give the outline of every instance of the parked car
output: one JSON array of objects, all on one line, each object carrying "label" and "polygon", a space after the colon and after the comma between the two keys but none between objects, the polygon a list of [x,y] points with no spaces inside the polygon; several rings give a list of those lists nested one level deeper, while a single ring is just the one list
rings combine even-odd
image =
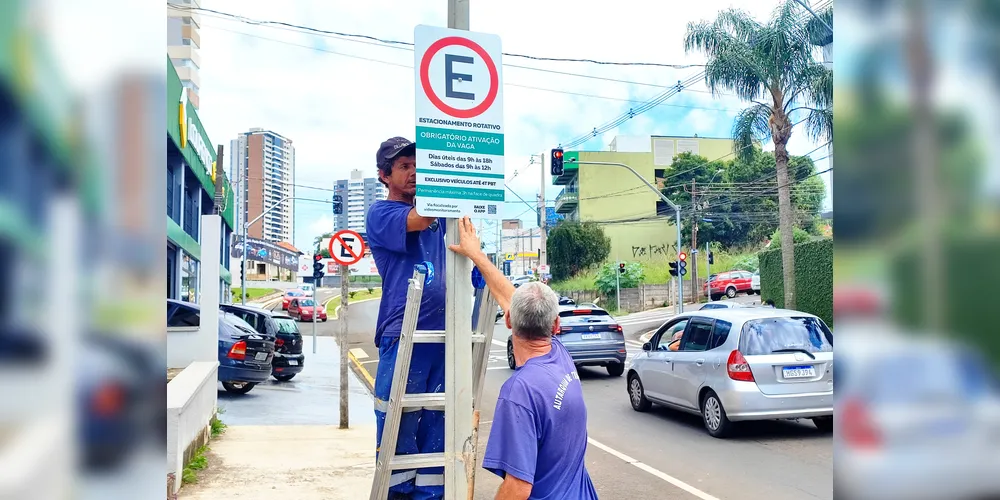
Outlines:
[{"label": "parked car", "polygon": [[[245,394],[258,384],[267,380],[271,372],[275,338],[262,335],[251,326],[234,314],[219,310],[218,339],[219,380],[227,392]],[[198,328],[200,324],[200,305],[169,299],[167,299],[167,320],[168,328]]]},{"label": "parked car", "polygon": [[754,272],[751,279],[751,289],[750,294],[760,294],[761,287],[760,280],[760,275],[759,271]]},{"label": "parked car", "polygon": [[[683,313],[665,322],[643,347],[643,352],[634,358],[627,379],[627,392],[634,411],[645,412],[655,403],[700,415],[709,434],[715,437],[725,437],[731,430],[735,421],[810,418],[821,431],[831,432],[833,424],[833,333],[818,316],[796,311],[765,308],[730,308]],[[682,337],[672,342],[668,334],[684,327]],[[673,342],[680,342],[677,351],[669,349]]]},{"label": "parked car", "polygon": [[317,308],[316,301],[312,298],[303,298],[293,298],[289,304],[288,311],[288,315],[299,321],[313,321],[313,314],[314,310],[318,310],[317,320],[326,322],[328,318],[325,307],[319,306]]},{"label": "parked car", "polygon": [[[621,376],[624,372],[626,356],[625,343],[622,328],[607,311],[600,308],[581,308],[574,306],[561,306],[559,314],[560,318],[560,331],[557,335],[559,340],[566,348],[577,366],[605,366],[610,376]],[[512,340],[508,337],[507,346],[507,354],[509,369],[515,369],[516,365],[514,357]]]},{"label": "parked car", "polygon": [[304,369],[304,355],[302,351],[302,336],[295,322],[289,315],[253,306],[231,305],[223,305],[219,307],[224,311],[232,313],[244,320],[258,332],[264,335],[275,338],[275,350],[272,365],[272,376],[280,381],[288,381]]},{"label": "parked car", "polygon": [[559,305],[561,306],[566,305],[570,306],[574,306],[577,304],[576,303],[572,298],[564,296],[560,296],[559,299]]},{"label": "parked car", "polygon": [[497,304],[497,312],[495,321],[499,321],[503,318],[505,314],[501,306]]},{"label": "parked car", "polygon": [[511,280],[515,288],[517,288],[522,285],[529,282],[533,281],[533,276],[524,275],[522,276],[515,277],[511,279]]},{"label": "parked car", "polygon": [[[751,293],[751,286],[752,272],[736,270],[727,272],[719,273],[710,277],[708,281],[703,285],[703,294],[710,296],[712,300],[717,300],[723,296],[733,298],[739,293]],[[712,288],[709,295],[709,287]]]},{"label": "parked car", "polygon": [[282,299],[282,310],[288,310],[289,305],[291,301],[295,298],[302,297],[306,297],[305,293],[301,290],[288,290],[284,295]]}]

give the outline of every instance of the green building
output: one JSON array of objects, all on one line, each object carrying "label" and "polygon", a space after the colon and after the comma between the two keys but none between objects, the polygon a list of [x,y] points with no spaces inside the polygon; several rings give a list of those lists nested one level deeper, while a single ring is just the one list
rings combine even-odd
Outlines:
[{"label": "green building", "polygon": [[[202,262],[220,266],[220,301],[225,304],[231,301],[231,275],[229,271],[230,243],[234,227],[234,208],[233,193],[224,173],[224,166],[216,164],[216,150],[205,131],[195,108],[188,100],[188,90],[183,85],[173,65],[168,57],[167,92],[167,173],[166,221],[167,229],[167,297],[192,302],[200,302],[199,289],[199,278]],[[218,212],[223,220],[221,251],[218,256],[204,256],[201,251],[201,216]]]},{"label": "green building", "polygon": [[591,221],[601,224],[612,245],[609,260],[641,261],[671,260],[676,254],[676,232],[672,210],[640,180],[624,168],[605,165],[576,164],[572,160],[581,161],[623,163],[633,168],[651,184],[662,186],[663,178],[669,175],[674,156],[679,153],[690,152],[704,156],[711,160],[725,157],[733,152],[732,139],[665,136],[618,136],[611,144],[608,151],[565,151],[563,175],[553,179],[553,184],[565,187],[556,197],[555,210],[568,220]]}]

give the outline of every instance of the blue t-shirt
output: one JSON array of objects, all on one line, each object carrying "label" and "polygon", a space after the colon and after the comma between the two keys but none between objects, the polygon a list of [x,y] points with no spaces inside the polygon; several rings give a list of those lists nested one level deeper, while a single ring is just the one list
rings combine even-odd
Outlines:
[{"label": "blue t-shirt", "polygon": [[446,223],[444,219],[439,219],[435,229],[429,228],[419,232],[406,232],[407,216],[413,206],[404,202],[384,200],[375,203],[369,210],[366,221],[367,239],[383,282],[383,292],[380,304],[374,343],[378,346],[382,337],[399,337],[402,325],[409,281],[412,277],[415,265],[428,261],[433,265],[434,277],[432,282],[424,287],[417,327],[418,330],[443,330],[445,326],[445,268],[446,248],[444,236]]},{"label": "blue t-shirt", "polygon": [[585,500],[598,498],[585,465],[584,459],[587,446],[587,413],[578,374],[570,355],[557,339],[552,339],[552,350],[548,354],[530,359],[505,382],[501,389],[483,462],[484,468],[502,477],[508,474],[532,484],[530,499],[548,499]]}]

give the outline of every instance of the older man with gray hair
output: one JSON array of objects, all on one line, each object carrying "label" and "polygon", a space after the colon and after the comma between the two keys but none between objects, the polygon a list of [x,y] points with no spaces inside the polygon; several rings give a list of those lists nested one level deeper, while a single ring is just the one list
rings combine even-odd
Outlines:
[{"label": "older man with gray hair", "polygon": [[570,354],[553,335],[560,330],[558,297],[546,284],[529,282],[516,289],[483,253],[472,222],[466,217],[459,221],[460,244],[450,246],[451,250],[470,258],[483,275],[490,290],[504,310],[506,324],[512,331],[512,341],[517,370],[501,387],[482,467],[504,478],[495,499],[552,499],[583,500],[596,499],[597,495],[585,466],[584,459],[587,443],[587,413],[578,374]]}]

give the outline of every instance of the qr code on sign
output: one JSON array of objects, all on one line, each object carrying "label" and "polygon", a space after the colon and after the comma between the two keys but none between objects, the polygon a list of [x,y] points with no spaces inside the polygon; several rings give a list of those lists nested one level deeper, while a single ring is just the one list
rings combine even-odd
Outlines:
[{"label": "qr code on sign", "polygon": [[489,205],[488,206],[488,214],[493,215],[497,213],[497,206],[492,204],[491,204]]}]

